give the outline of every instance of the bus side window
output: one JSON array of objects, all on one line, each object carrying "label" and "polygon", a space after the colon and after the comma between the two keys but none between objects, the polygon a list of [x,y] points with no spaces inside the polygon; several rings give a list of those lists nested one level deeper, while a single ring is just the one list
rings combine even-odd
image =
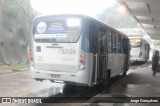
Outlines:
[{"label": "bus side window", "polygon": [[126,54],[130,54],[130,42],[128,38],[126,38]]},{"label": "bus side window", "polygon": [[118,38],[118,48],[119,48],[118,52],[121,53],[122,53],[121,48],[122,50],[121,44],[122,46],[121,42],[122,44],[121,39],[121,35],[119,33]]},{"label": "bus side window", "polygon": [[108,50],[108,46],[107,39],[108,41],[107,32],[106,30],[104,34],[105,36],[105,43],[104,41],[105,49],[105,53],[109,52],[108,51],[107,48]]},{"label": "bus side window", "polygon": [[123,49],[123,53],[126,54],[126,48],[127,50],[126,45],[126,40],[124,36],[122,40],[123,44],[122,49]]},{"label": "bus side window", "polygon": [[124,49],[125,41],[124,43],[124,38],[121,34],[121,53],[124,53]]},{"label": "bus side window", "polygon": [[116,51],[116,38],[115,33],[111,32],[112,37],[111,35],[112,41],[111,39],[111,44],[112,48],[111,46],[112,50],[112,53],[115,53]]},{"label": "bus side window", "polygon": [[128,49],[127,44],[127,40],[128,39],[124,38],[124,44],[123,49],[124,47],[123,51],[124,49],[124,54],[128,54],[128,50],[127,47]]},{"label": "bus side window", "polygon": [[93,53],[97,53],[98,49],[97,45],[98,43],[98,30],[96,26],[92,24],[90,24],[89,29],[89,35],[90,43],[89,41],[90,48],[90,52]]},{"label": "bus side window", "polygon": [[111,32],[108,31],[107,33],[108,39],[107,43],[108,41],[108,52],[111,53],[112,51],[112,42],[111,44],[112,41]]},{"label": "bus side window", "polygon": [[117,32],[116,37],[116,53],[119,53],[119,34]]},{"label": "bus side window", "polygon": [[107,40],[107,36],[104,30],[103,29],[100,33],[100,38],[101,36],[100,41],[101,39],[100,44],[101,42],[100,46],[101,45],[100,49],[101,53],[106,53],[107,51],[107,42],[106,44]]}]

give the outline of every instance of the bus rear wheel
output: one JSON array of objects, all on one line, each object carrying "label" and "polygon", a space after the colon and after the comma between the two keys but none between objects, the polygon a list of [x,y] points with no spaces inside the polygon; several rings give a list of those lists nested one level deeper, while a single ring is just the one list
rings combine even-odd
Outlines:
[{"label": "bus rear wheel", "polygon": [[124,72],[122,76],[125,77],[127,73],[127,72],[128,71]]},{"label": "bus rear wheel", "polygon": [[106,87],[109,85],[110,77],[110,75],[108,71],[105,72],[105,77],[103,82],[103,86]]},{"label": "bus rear wheel", "polygon": [[73,95],[74,94],[76,90],[76,86],[73,84],[65,84],[63,88],[63,95],[66,96]]}]

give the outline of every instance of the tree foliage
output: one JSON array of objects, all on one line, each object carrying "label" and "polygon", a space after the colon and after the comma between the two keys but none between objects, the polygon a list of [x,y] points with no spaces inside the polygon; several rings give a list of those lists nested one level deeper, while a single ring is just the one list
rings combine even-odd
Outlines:
[{"label": "tree foliage", "polygon": [[34,16],[34,12],[32,8],[31,7],[29,0],[23,0],[23,2],[17,1],[6,3],[5,7],[4,11],[5,10],[6,21],[5,21],[9,31],[14,35],[11,36],[14,36],[21,37],[24,41],[27,48],[30,31],[30,27],[32,22],[32,20]]},{"label": "tree foliage", "polygon": [[[0,23],[3,27],[2,28],[4,29],[0,29],[3,33],[1,34],[1,38],[5,39],[5,41],[3,41],[9,48],[5,48],[4,46],[4,53],[0,53],[4,55],[4,56],[2,56],[6,64],[7,63],[14,63],[10,61],[12,60],[19,61],[20,64],[24,58],[23,58],[24,56],[26,61],[27,60],[28,62],[27,55],[24,54],[27,54],[28,48],[29,38],[31,30],[31,26],[33,18],[37,14],[32,8],[29,0],[8,0],[4,1],[0,1],[0,5],[4,7],[0,8],[0,14],[1,16]],[[12,52],[12,54],[7,54],[5,57],[5,55],[8,49],[10,49]],[[22,50],[24,51],[23,54],[21,54]],[[11,56],[9,57],[9,55],[13,55]],[[1,14],[2,12],[2,16]],[[3,25],[2,23],[3,21]],[[7,56],[8,58],[6,58]],[[23,56],[20,56],[21,55]]]}]

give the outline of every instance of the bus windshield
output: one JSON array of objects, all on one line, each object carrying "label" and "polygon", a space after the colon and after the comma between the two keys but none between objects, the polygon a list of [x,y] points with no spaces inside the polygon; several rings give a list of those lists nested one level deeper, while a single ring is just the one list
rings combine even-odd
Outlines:
[{"label": "bus windshield", "polygon": [[142,40],[140,39],[130,39],[131,47],[136,48],[137,47],[141,47]]},{"label": "bus windshield", "polygon": [[36,42],[57,43],[62,43],[73,42],[77,42],[78,39],[80,35],[81,29],[82,24],[81,23],[82,19],[79,17],[67,17],[55,16],[51,16],[49,17],[45,17],[36,19],[34,23],[33,30],[34,28],[33,32],[34,38]]}]

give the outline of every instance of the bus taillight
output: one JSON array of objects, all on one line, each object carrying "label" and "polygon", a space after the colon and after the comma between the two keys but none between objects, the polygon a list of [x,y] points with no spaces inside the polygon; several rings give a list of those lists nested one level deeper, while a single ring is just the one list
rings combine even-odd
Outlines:
[{"label": "bus taillight", "polygon": [[140,57],[144,54],[142,53],[144,52],[140,51],[139,56]]},{"label": "bus taillight", "polygon": [[80,63],[83,64],[86,62],[84,60],[80,60]]},{"label": "bus taillight", "polygon": [[86,58],[85,54],[81,53],[80,56],[80,62],[81,64],[85,64],[85,58]]},{"label": "bus taillight", "polygon": [[29,51],[28,56],[29,60],[32,61],[33,61],[33,52],[31,51]]},{"label": "bus taillight", "polygon": [[82,70],[85,69],[85,59],[86,57],[84,53],[82,52],[81,51],[80,58],[80,64],[79,68]]}]

